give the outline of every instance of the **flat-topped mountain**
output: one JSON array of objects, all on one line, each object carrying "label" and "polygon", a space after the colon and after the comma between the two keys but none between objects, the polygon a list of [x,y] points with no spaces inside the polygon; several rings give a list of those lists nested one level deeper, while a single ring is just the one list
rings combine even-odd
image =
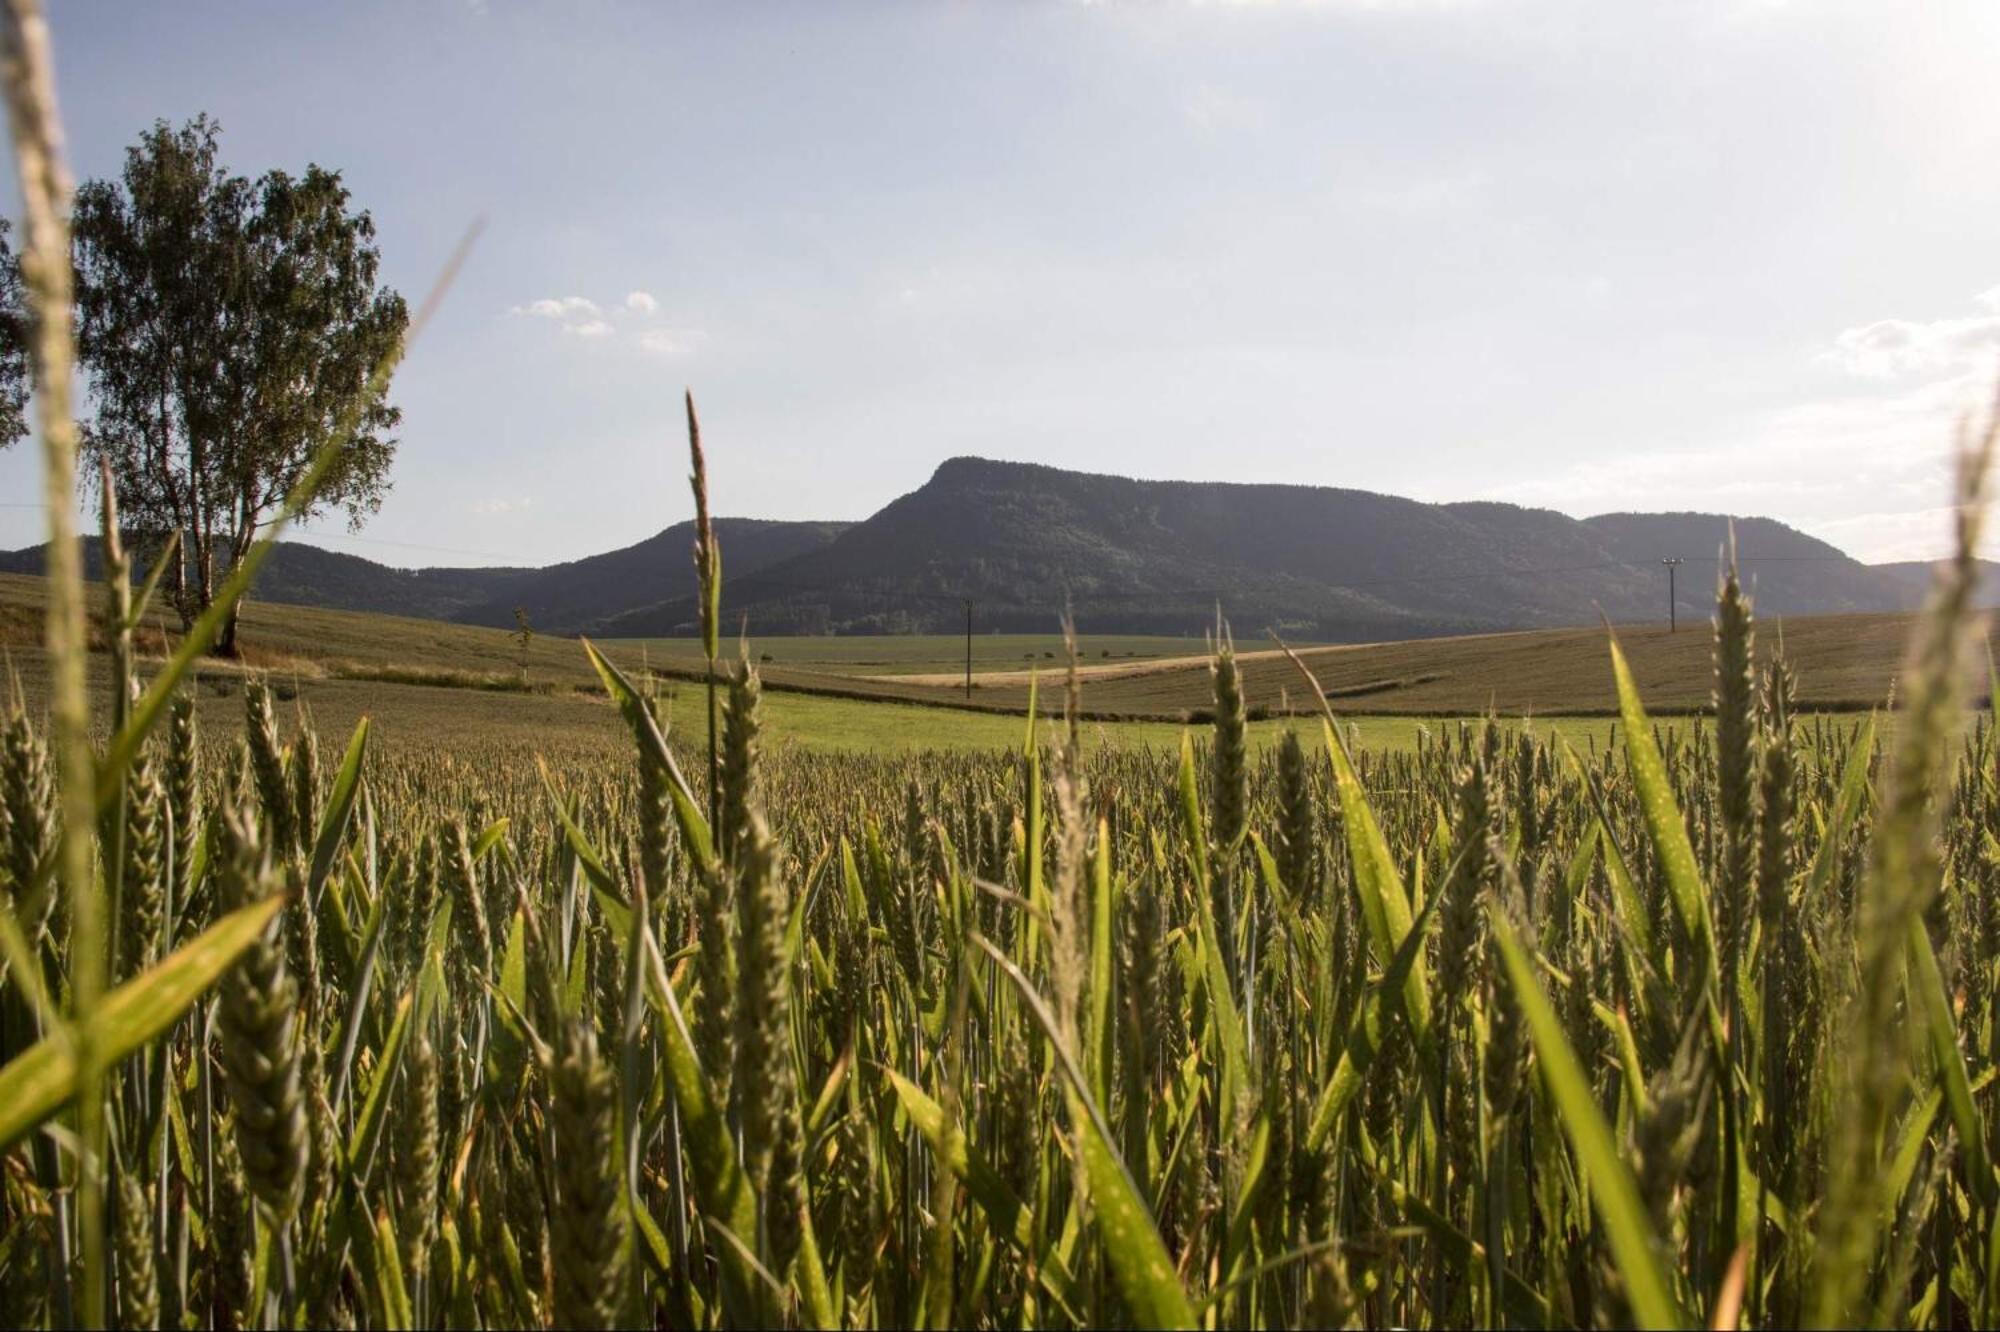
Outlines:
[{"label": "flat-topped mountain", "polygon": [[[1048,630],[1065,604],[1093,632],[1190,632],[1212,623],[1218,603],[1241,633],[1274,627],[1293,637],[1351,641],[1587,623],[1602,615],[1618,620],[1665,619],[1668,581],[1660,559],[1679,557],[1681,613],[1705,617],[1730,518],[1714,514],[1613,514],[1581,520],[1552,511],[1491,502],[1432,504],[1359,490],[1287,485],[1146,481],[958,457],[942,464],[928,482],[812,552],[732,577],[725,594],[730,610],[766,633],[947,631],[962,625],[968,598],[981,630]],[[1832,546],[1770,519],[1738,518],[1737,555],[1766,615],[1901,609],[1917,596],[1909,582],[1862,565]],[[696,612],[691,595],[617,616],[605,632],[628,635],[688,632]]]},{"label": "flat-topped mountain", "polygon": [[[724,553],[726,616],[763,634],[945,632],[963,628],[968,600],[979,631],[1049,631],[1067,605],[1088,632],[1190,633],[1212,625],[1218,606],[1243,636],[1274,628],[1294,639],[1362,641],[1666,617],[1666,559],[1678,559],[1679,612],[1705,619],[1731,517],[1705,513],[1607,514],[1585,519],[1495,501],[1434,504],[1359,490],[1298,485],[1149,481],[968,457],[946,460],[925,484],[860,523],[715,520]],[[268,561],[255,594],[260,599],[509,627],[519,605],[540,632],[635,636],[688,634],[697,626],[690,522],[619,550],[545,568],[397,569],[353,556],[287,543]],[[1734,518],[1738,559],[1764,616],[1906,609],[1920,602],[1925,581],[1920,566],[1866,566],[1826,543],[1766,517]],[[0,554],[0,572],[40,572],[41,548]]]}]

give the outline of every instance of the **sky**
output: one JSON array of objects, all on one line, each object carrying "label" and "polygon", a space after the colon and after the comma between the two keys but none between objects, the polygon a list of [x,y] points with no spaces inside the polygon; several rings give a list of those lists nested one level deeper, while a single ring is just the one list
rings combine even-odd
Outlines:
[{"label": "sky", "polygon": [[[416,301],[475,220],[485,229],[391,390],[404,415],[392,495],[358,535],[325,520],[306,539],[396,565],[546,563],[626,545],[690,515],[681,392],[697,395],[718,514],[859,520],[964,453],[1151,478],[1293,482],[1594,512],[1693,508],[1773,515],[1871,561],[1943,554],[1953,432],[2000,378],[2000,3],[1960,0],[1894,5],[1826,0],[1414,0],[679,4],[438,0],[322,5],[187,0],[171,6],[52,4],[59,93],[77,177],[111,177],[147,125],[212,113],[232,172],[336,167],[378,225],[385,280]],[[0,548],[40,540],[34,448],[0,452]],[[0,205],[19,216],[11,172]]]}]

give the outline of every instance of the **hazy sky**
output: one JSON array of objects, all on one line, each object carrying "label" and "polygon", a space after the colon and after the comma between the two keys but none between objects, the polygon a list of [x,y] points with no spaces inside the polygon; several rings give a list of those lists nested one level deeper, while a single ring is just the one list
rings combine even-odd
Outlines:
[{"label": "hazy sky", "polygon": [[[701,401],[719,513],[856,519],[921,484],[943,457],[968,453],[1149,477],[1286,481],[1547,505],[1572,513],[1693,507],[1777,515],[1871,560],[1938,554],[1952,418],[2000,375],[2000,4],[1741,0],[1244,3],[734,4],[400,0],[379,4],[53,4],[60,94],[78,176],[110,175],[150,121],[214,113],[232,170],[336,166],[377,221],[388,280],[415,300],[473,218],[488,222],[469,267],[395,383],[405,420],[393,496],[357,541],[329,525],[324,543],[397,564],[551,561],[626,544],[688,514],[680,389]],[[0,547],[39,540],[33,448],[0,454]]]}]

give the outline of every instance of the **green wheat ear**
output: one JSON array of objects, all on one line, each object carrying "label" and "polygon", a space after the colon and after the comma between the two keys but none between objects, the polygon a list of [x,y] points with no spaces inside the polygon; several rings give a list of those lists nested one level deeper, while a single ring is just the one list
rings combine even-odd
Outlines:
[{"label": "green wheat ear", "polygon": [[147,751],[140,751],[128,775],[124,835],[125,859],[121,959],[128,974],[138,974],[158,958],[165,948],[169,891],[167,829],[169,814],[166,792]]},{"label": "green wheat ear", "polygon": [[780,871],[778,851],[760,811],[751,810],[745,830],[736,888],[738,945],[734,1091],[742,1135],[743,1163],[753,1194],[777,1209],[780,1196],[797,1185],[785,1172],[796,1167],[799,1152],[791,1140],[797,1127],[796,1082],[790,1046],[790,989],[786,971],[785,934],[790,916],[790,893]]},{"label": "green wheat ear", "polygon": [[35,892],[36,869],[56,844],[55,792],[48,768],[46,747],[24,711],[13,710],[0,731],[0,809],[4,809],[4,844],[0,844],[0,856],[4,856],[10,899],[8,904],[30,943],[41,939],[55,904],[55,894],[46,890]]},{"label": "green wheat ear", "polygon": [[252,676],[245,681],[246,735],[251,772],[269,829],[273,857],[281,862],[299,847],[295,798],[287,779],[287,755],[281,744],[268,682],[260,676]]},{"label": "green wheat ear", "polygon": [[1212,840],[1210,891],[1223,972],[1231,985],[1240,988],[1244,982],[1238,956],[1239,921],[1236,864],[1247,829],[1247,719],[1240,678],[1228,626],[1218,615],[1211,665],[1214,704],[1213,745],[1210,755],[1209,830]]},{"label": "green wheat ear", "polygon": [[727,863],[735,863],[739,857],[739,845],[746,833],[748,813],[759,800],[757,792],[757,766],[760,724],[761,679],[745,653],[729,674],[722,761],[721,814],[717,829],[717,845]]},{"label": "green wheat ear", "polygon": [[1714,690],[1717,803],[1722,825],[1721,863],[1715,876],[1716,914],[1720,971],[1733,994],[1754,907],[1757,836],[1758,707],[1754,674],[1754,631],[1751,602],[1740,583],[1736,568],[1733,537],[1718,594],[1714,651]]},{"label": "green wheat ear", "polygon": [[194,698],[183,691],[174,696],[170,719],[166,780],[173,865],[172,893],[181,935],[194,933],[207,923],[211,913],[208,902],[196,898],[195,858],[197,845],[204,819],[200,741]]},{"label": "green wheat ear", "polygon": [[[297,992],[286,966],[280,913],[222,979],[219,1012],[221,1056],[237,1124],[237,1145],[249,1191],[276,1224],[292,1219],[300,1202],[309,1152],[308,1126],[301,1083]],[[279,889],[260,830],[245,806],[224,809],[217,820],[219,895],[233,908],[263,900]]]},{"label": "green wheat ear", "polygon": [[[1214,710],[1171,754],[1085,740],[1074,625],[1060,733],[1029,703],[1024,749],[876,756],[774,743],[799,700],[782,669],[717,668],[722,570],[692,396],[687,405],[702,638],[711,701],[708,787],[684,775],[702,747],[624,674],[625,645],[585,648],[617,718],[590,699],[499,699],[579,723],[537,734],[538,765],[502,738],[401,736],[327,770],[303,708],[287,748],[268,680],[248,679],[235,761],[212,762],[178,675],[116,702],[101,762],[89,762],[73,568],[52,580],[50,725],[18,706],[0,724],[0,1316],[29,1327],[1050,1326],[1984,1326],[2000,1323],[2000,1179],[1988,1092],[2000,1065],[2000,735],[1962,719],[1992,435],[1967,453],[1955,557],[1915,633],[1893,729],[1809,712],[1783,653],[1758,661],[1752,600],[1725,569],[1706,676],[1714,721],[1646,715],[1635,680],[1656,664],[1613,645],[1619,744],[1586,754],[1499,717],[1427,723],[1412,746],[1363,749],[1298,656],[1326,728],[1323,757],[1289,733],[1258,749],[1246,699],[1265,679],[1222,622],[1189,679]],[[32,217],[37,347],[64,318],[50,126],[35,86],[33,5],[11,0],[5,57]],[[114,572],[105,638],[126,672],[137,605]],[[481,674],[470,661],[424,674],[441,716]]]},{"label": "green wheat ear", "polygon": [[556,1198],[549,1224],[554,1285],[553,1324],[573,1328],[619,1327],[625,1304],[627,1230],[616,1130],[616,1085],[613,1073],[598,1051],[595,1032],[585,1018],[566,1019],[548,1068],[551,1130],[555,1152],[552,1184]]},{"label": "green wheat ear", "polygon": [[1318,872],[1318,821],[1305,753],[1295,730],[1287,728],[1280,744],[1278,756],[1277,836],[1278,862],[1283,883],[1304,908],[1315,905],[1322,885]]},{"label": "green wheat ear", "polygon": [[120,1327],[151,1328],[160,1325],[160,1299],[151,1222],[152,1208],[146,1191],[130,1169],[118,1171],[119,1207],[115,1246]]}]

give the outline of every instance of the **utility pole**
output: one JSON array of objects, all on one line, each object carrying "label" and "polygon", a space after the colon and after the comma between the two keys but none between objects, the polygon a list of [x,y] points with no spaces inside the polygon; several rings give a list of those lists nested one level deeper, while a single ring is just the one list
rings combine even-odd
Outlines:
[{"label": "utility pole", "polygon": [[972,684],[972,643],[973,621],[973,601],[968,598],[965,602],[966,626],[965,671],[965,698],[969,702],[971,698]]},{"label": "utility pole", "polygon": [[1669,578],[1670,633],[1677,632],[1677,612],[1676,579],[1677,568],[1684,562],[1682,558],[1662,558],[1661,563],[1668,568]]}]

